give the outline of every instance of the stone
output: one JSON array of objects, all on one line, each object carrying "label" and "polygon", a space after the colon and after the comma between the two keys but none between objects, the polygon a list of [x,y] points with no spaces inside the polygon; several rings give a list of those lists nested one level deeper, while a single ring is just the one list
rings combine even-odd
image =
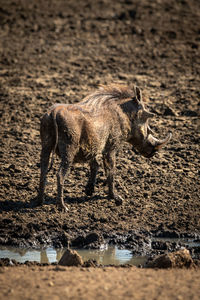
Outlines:
[{"label": "stone", "polygon": [[148,263],[147,262],[147,267],[154,268],[187,268],[194,267],[194,263],[192,258],[191,258],[189,250],[185,249],[181,249],[181,250],[175,252],[163,254],[163,255],[158,256],[152,261]]},{"label": "stone", "polygon": [[58,264],[64,266],[81,266],[83,265],[83,261],[81,257],[76,251],[69,249],[67,249],[64,253],[60,260]]}]

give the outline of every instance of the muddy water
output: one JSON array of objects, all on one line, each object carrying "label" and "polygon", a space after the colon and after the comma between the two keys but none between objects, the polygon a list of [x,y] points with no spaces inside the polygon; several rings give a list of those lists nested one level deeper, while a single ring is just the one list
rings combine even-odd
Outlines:
[{"label": "muddy water", "polygon": [[[124,249],[120,249],[115,246],[110,246],[103,250],[75,249],[81,256],[85,262],[90,259],[95,260],[100,264],[106,265],[113,264],[111,265],[129,264],[137,266],[144,264],[146,260],[146,257],[137,257],[132,255],[131,251]],[[0,258],[7,258],[14,259],[22,264],[26,261],[36,261],[40,263],[49,263],[58,262],[66,249],[60,249],[50,248],[38,250],[24,249],[17,248],[11,247],[0,247]]]},{"label": "muddy water", "polygon": [[[102,248],[98,250],[86,249],[80,249],[72,248],[79,253],[83,260],[83,261],[92,260],[96,260],[98,264],[107,265],[116,265],[129,264],[137,266],[144,265],[147,260],[147,256],[141,256],[133,255],[133,251],[126,249],[120,249],[116,246],[112,245],[102,244]],[[66,248],[55,248],[51,247],[44,249],[37,249],[13,247],[0,246],[0,259],[3,258],[15,259],[18,262],[23,263],[26,261],[35,261],[41,263],[51,263],[58,262],[62,256]],[[151,241],[152,242],[151,249],[149,249],[149,254],[161,254],[155,251],[155,245],[153,247],[153,242],[160,242],[162,246],[168,245],[167,249],[164,246],[163,250],[176,251],[176,250],[184,247],[185,248],[196,251],[200,246],[200,239],[180,238],[173,238],[153,237]],[[154,250],[154,252],[150,252]]]}]

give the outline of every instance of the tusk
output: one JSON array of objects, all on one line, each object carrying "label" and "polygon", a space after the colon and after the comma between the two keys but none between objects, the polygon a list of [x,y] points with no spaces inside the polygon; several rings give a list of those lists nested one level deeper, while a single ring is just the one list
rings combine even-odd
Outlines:
[{"label": "tusk", "polygon": [[165,139],[161,140],[160,139],[155,147],[156,150],[159,150],[169,142],[172,136],[172,135],[170,132],[169,134]]},{"label": "tusk", "polygon": [[170,132],[169,134],[165,139],[161,140],[159,140],[155,138],[150,134],[149,137],[150,141],[154,146],[155,150],[159,150],[165,145],[169,142],[172,136],[172,135]]}]

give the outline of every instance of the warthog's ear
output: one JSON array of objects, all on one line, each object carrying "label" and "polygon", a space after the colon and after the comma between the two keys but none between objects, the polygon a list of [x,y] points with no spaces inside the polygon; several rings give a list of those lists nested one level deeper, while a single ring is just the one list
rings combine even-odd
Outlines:
[{"label": "warthog's ear", "polygon": [[138,89],[140,88],[136,86],[135,89],[135,94],[138,101],[141,102],[142,100],[142,94],[140,89]]}]

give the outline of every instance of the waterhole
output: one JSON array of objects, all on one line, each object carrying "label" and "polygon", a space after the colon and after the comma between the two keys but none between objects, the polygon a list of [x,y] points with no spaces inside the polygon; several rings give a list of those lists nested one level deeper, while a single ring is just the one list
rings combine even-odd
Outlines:
[{"label": "waterhole", "polygon": [[[124,249],[120,249],[115,246],[108,246],[106,249],[102,250],[75,249],[80,255],[84,261],[90,260],[96,260],[98,264],[107,265],[116,265],[129,264],[137,266],[142,265],[146,262],[146,257],[139,257],[133,256],[132,252],[128,250]],[[0,249],[0,258],[7,258],[14,259],[18,262],[23,263],[26,261],[35,261],[41,263],[51,263],[58,262],[64,253],[65,249],[60,249],[50,248],[38,250],[30,249],[25,249],[10,247],[5,247],[1,246]]]},{"label": "waterhole", "polygon": [[[107,245],[109,246],[101,245],[103,246],[100,250],[82,249],[75,249],[79,254],[82,257],[83,261],[92,260],[96,260],[98,264],[107,265],[119,265],[128,264],[137,266],[144,265],[148,258],[147,256],[137,256],[133,255],[132,251],[127,249],[120,249],[116,246],[112,245]],[[65,248],[57,249],[50,247],[46,249],[34,250],[36,249],[11,247],[0,246],[0,258],[5,258],[14,259],[18,262],[23,263],[26,261],[35,261],[41,263],[54,263],[59,261],[63,254],[66,249]],[[199,239],[195,240],[194,239],[178,238],[169,238],[153,237],[149,246],[149,251],[156,250],[163,250],[176,251],[177,249],[176,245],[179,245],[178,249],[185,247],[189,249],[197,249],[194,251],[198,252],[200,247],[200,243]],[[165,243],[160,245],[155,244],[155,242],[160,242]],[[169,243],[169,249],[165,244]]]}]

